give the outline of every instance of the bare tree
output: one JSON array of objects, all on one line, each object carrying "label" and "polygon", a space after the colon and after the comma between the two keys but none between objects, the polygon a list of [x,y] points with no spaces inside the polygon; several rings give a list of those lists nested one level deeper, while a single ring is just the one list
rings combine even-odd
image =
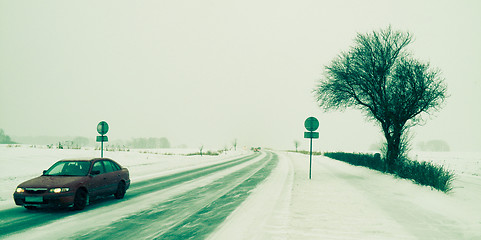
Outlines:
[{"label": "bare tree", "polygon": [[297,140],[295,140],[294,143],[296,151],[297,152],[298,152],[298,148],[300,144],[301,143]]},{"label": "bare tree", "polygon": [[236,152],[237,143],[238,145],[237,139],[234,139],[233,144],[234,149]]},{"label": "bare tree", "polygon": [[439,109],[447,96],[444,81],[440,76],[440,70],[431,69],[428,63],[423,63],[413,58],[406,48],[412,41],[412,36],[406,32],[394,31],[389,27],[386,29],[365,34],[358,34],[355,40],[355,45],[347,52],[341,52],[325,69],[325,77],[320,83],[315,91],[319,105],[326,110],[333,109],[357,108],[364,112],[369,118],[379,123],[386,140],[386,171],[392,172],[402,153],[404,135],[408,129],[421,121],[421,113],[429,113]]}]

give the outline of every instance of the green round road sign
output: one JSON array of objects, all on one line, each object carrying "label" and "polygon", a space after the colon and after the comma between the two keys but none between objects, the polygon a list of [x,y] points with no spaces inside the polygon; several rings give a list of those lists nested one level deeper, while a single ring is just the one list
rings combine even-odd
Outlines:
[{"label": "green round road sign", "polygon": [[103,135],[107,133],[109,129],[109,127],[107,123],[108,122],[102,121],[97,125],[97,130],[99,134]]},{"label": "green round road sign", "polygon": [[319,126],[319,121],[314,117],[310,117],[306,119],[304,124],[306,129],[311,132],[317,130]]}]

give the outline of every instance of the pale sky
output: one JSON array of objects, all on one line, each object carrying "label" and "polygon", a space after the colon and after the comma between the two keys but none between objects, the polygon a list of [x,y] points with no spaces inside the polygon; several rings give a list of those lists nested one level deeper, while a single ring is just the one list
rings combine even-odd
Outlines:
[{"label": "pale sky", "polygon": [[261,146],[282,149],[294,149],[293,140],[300,140],[302,148],[308,148],[308,140],[303,138],[304,120],[311,115],[320,120],[320,139],[314,141],[314,149],[354,151],[366,150],[370,145],[383,140],[378,127],[368,120],[357,110],[324,113],[316,104],[312,92],[323,73],[323,68],[342,51],[348,51],[356,35],[388,27],[413,33],[415,41],[409,47],[415,57],[441,69],[450,95],[443,110],[431,116],[425,116],[426,124],[412,129],[414,142],[442,139],[449,143],[453,151],[479,151],[481,147],[481,30],[481,1],[356,1],[231,1],[221,0],[199,1],[12,1],[0,0],[0,127],[10,136],[83,136],[95,139],[97,122],[104,120],[110,124],[109,139],[129,139],[133,137],[167,137],[173,146],[180,145],[218,147],[229,146],[236,137],[240,146]]}]

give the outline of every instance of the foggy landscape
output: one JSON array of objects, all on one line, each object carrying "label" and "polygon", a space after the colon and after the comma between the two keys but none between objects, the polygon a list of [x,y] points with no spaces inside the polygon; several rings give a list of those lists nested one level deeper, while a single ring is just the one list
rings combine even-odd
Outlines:
[{"label": "foggy landscape", "polygon": [[185,144],[193,148],[203,144],[215,147],[222,147],[237,138],[242,145],[262,145],[279,149],[291,149],[293,140],[302,140],[303,120],[310,115],[319,117],[321,136],[318,147],[324,149],[363,150],[383,139],[376,125],[367,121],[359,111],[332,112],[324,113],[315,103],[312,92],[322,75],[323,67],[341,51],[347,50],[356,34],[384,28],[390,24],[393,28],[411,32],[416,39],[409,47],[416,56],[442,70],[450,94],[445,107],[423,126],[415,129],[415,142],[443,139],[456,151],[475,151],[479,149],[481,128],[477,120],[481,115],[481,110],[476,106],[481,88],[477,69],[480,65],[479,4],[475,1],[450,2],[446,1],[410,1],[400,4],[391,1],[301,2],[248,2],[238,3],[215,1],[209,4],[198,2],[150,3],[103,2],[92,8],[89,2],[72,4],[55,1],[28,4],[2,0],[1,18],[0,125],[9,136],[81,136],[91,138],[99,121],[106,120],[111,126],[110,139],[128,139],[138,137],[166,137],[175,146]]},{"label": "foggy landscape", "polygon": [[[481,237],[481,219],[479,201],[481,194],[481,129],[480,120],[481,3],[477,1],[273,1],[94,1],[68,2],[55,0],[38,2],[0,0],[0,221],[0,239],[65,239],[138,238],[147,239],[476,239]],[[336,80],[330,68],[344,59],[348,70],[360,36],[388,30],[409,34],[412,40],[405,49],[406,55],[428,65],[445,88],[431,111],[422,111],[401,127],[403,131],[400,155],[389,165],[392,150],[386,140],[396,127],[385,127],[375,111],[353,105],[343,108],[335,96],[329,109],[322,84]],[[32,211],[16,206],[12,195],[20,183],[38,176],[60,159],[100,157],[97,125],[104,120],[109,126],[103,154],[129,169],[132,185],[123,199],[108,198],[92,201],[83,211],[39,209]],[[354,166],[315,154],[312,160],[313,179],[308,180],[310,141],[304,137],[306,117],[319,119],[319,139],[313,139],[312,150],[317,154],[329,152],[362,153],[384,164],[381,169],[365,164]],[[408,166],[416,166],[417,162],[433,164],[446,179],[447,191],[403,175]],[[394,72],[403,64],[396,62]]]}]

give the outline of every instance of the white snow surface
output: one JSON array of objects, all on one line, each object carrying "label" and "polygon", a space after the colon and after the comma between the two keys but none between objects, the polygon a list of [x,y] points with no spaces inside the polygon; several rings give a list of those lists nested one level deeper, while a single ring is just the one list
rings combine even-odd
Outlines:
[{"label": "white snow surface", "polygon": [[[398,178],[361,167],[357,167],[321,156],[313,156],[312,179],[309,179],[309,156],[295,153],[287,153],[278,151],[279,163],[268,178],[252,191],[251,195],[210,235],[209,239],[481,239],[481,166],[479,154],[473,153],[416,153],[417,160],[421,161],[425,160],[443,164],[457,173],[453,190],[448,194]],[[35,148],[24,146],[14,148],[0,145],[0,210],[15,207],[12,197],[16,185],[38,175],[56,161],[64,158],[81,157],[98,157],[100,151],[90,150],[66,150]],[[105,156],[113,159],[130,169],[132,181],[141,180],[225,161],[248,154],[248,151],[232,151],[219,156],[184,156],[178,154],[190,151],[169,149],[161,150],[175,155],[156,154],[158,150],[152,150],[147,153],[143,150],[132,150],[128,152],[106,152]],[[10,237],[14,239],[20,236],[24,239],[34,239],[43,235],[48,236],[49,226],[55,226],[54,231],[65,234],[55,235],[60,238],[74,232],[72,228],[81,214],[91,215],[90,221],[81,222],[81,226],[86,229],[95,229],[130,213],[136,209],[141,209],[154,203],[157,199],[147,195],[117,204],[115,210],[108,206],[78,214]],[[204,185],[213,180],[209,176],[182,186],[183,189],[167,189],[162,197],[167,198],[181,192]],[[234,169],[228,169],[218,175],[226,174]]]},{"label": "white snow surface", "polygon": [[[458,157],[454,161],[440,160],[444,153],[419,153],[418,156],[429,156],[428,160],[436,162],[448,161],[452,167],[457,163],[464,166],[469,166],[469,169],[458,168],[457,177],[454,183],[454,190],[448,194],[427,187],[414,184],[411,181],[397,178],[361,167],[357,167],[321,156],[313,156],[312,179],[308,179],[309,156],[292,153],[280,154],[281,160],[279,166],[263,184],[257,188],[243,204],[235,210],[217,231],[209,239],[421,239],[481,239],[481,178],[472,172],[481,168],[480,161]],[[478,154],[464,154],[463,157],[476,157]]]}]

